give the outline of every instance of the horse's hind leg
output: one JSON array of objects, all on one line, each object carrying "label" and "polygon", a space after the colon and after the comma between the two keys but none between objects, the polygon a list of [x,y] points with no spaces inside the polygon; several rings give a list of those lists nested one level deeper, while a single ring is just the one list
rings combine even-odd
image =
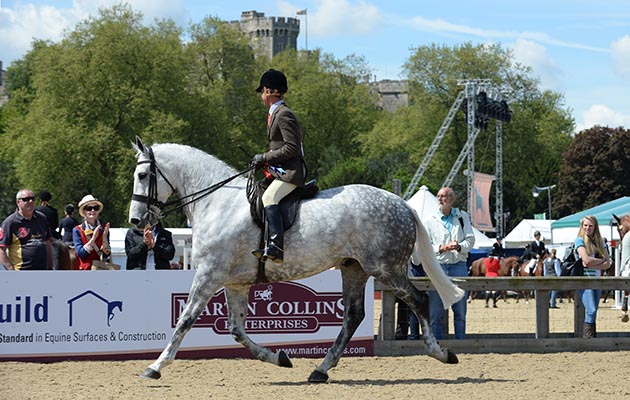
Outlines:
[{"label": "horse's hind leg", "polygon": [[282,350],[275,353],[263,346],[259,345],[250,339],[246,333],[243,325],[247,315],[249,286],[240,286],[238,287],[226,287],[225,290],[228,309],[230,333],[234,339],[248,349],[257,359],[274,364],[279,366],[291,368],[292,364],[286,353]]},{"label": "horse's hind leg", "polygon": [[198,273],[195,276],[190,294],[185,307],[178,321],[172,336],[169,342],[156,361],[143,371],[140,377],[144,378],[157,379],[161,377],[161,369],[171,363],[175,357],[177,351],[185,335],[191,328],[199,316],[206,306],[211,297],[217,289],[204,275]]},{"label": "horse's hind leg", "polygon": [[327,353],[323,361],[309,376],[308,382],[315,383],[322,383],[328,381],[328,371],[332,368],[336,366],[346,347],[356,330],[365,317],[365,285],[369,276],[364,272],[359,263],[355,261],[349,265],[345,265],[341,268],[343,284],[344,318],[342,328],[335,341]]}]

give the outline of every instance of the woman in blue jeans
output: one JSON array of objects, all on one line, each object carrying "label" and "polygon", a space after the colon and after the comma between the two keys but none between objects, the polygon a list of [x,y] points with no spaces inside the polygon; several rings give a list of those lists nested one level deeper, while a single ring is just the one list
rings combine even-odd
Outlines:
[{"label": "woman in blue jeans", "polygon": [[[601,276],[601,272],[610,268],[611,264],[610,256],[607,251],[600,233],[598,221],[595,216],[589,215],[583,218],[580,222],[580,227],[577,238],[575,239],[574,246],[584,267],[584,276]],[[597,312],[601,295],[601,290],[588,289],[578,291],[585,309],[585,316],[583,338],[590,338],[596,337],[596,322]]]}]

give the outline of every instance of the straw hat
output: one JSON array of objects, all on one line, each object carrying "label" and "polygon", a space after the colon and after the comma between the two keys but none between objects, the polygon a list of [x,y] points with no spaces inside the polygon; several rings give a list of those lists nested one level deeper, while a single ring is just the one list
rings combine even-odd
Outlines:
[{"label": "straw hat", "polygon": [[79,209],[79,214],[83,217],[85,217],[85,207],[90,204],[95,204],[99,205],[101,210],[103,209],[103,203],[90,194],[88,194],[82,198],[78,205]]}]

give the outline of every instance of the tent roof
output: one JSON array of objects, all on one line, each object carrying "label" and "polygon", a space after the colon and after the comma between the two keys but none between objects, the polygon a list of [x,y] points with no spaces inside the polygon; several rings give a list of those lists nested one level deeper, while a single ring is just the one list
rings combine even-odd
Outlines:
[{"label": "tent roof", "polygon": [[513,246],[514,247],[519,247],[534,240],[534,231],[541,231],[542,241],[549,243],[551,237],[550,224],[551,220],[524,219],[503,239],[507,247]]},{"label": "tent roof", "polygon": [[579,227],[581,218],[587,215],[594,215],[597,219],[600,225],[609,225],[613,214],[620,216],[630,213],[630,197],[626,196],[588,209],[568,216],[557,220],[552,224],[552,228]]},{"label": "tent roof", "polygon": [[[429,191],[427,187],[423,185],[407,202],[410,206],[416,210],[421,220],[426,220],[431,215],[438,212],[439,208],[437,198]],[[494,243],[494,240],[489,238],[477,229],[473,227],[473,229],[475,236],[475,241],[474,248],[491,248]]]}]

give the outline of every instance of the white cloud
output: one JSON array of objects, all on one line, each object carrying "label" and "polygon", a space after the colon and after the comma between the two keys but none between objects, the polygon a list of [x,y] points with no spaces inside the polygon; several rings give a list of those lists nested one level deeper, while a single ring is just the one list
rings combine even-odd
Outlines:
[{"label": "white cloud", "polygon": [[584,129],[590,128],[596,125],[605,126],[616,128],[620,126],[629,129],[630,127],[630,114],[624,114],[618,111],[614,110],[603,104],[594,104],[589,109],[582,113],[582,123],[578,123],[577,130],[578,132]]},{"label": "white cloud", "polygon": [[70,25],[76,23],[77,17],[69,10],[63,10],[44,5],[39,6],[17,3],[15,8],[9,9],[5,7],[0,8],[0,48],[2,53],[0,57],[6,65],[15,60],[22,57],[30,47],[33,39],[49,39],[55,41],[60,40],[64,30]]},{"label": "white cloud", "polygon": [[522,64],[531,67],[534,75],[540,78],[542,87],[557,91],[561,91],[562,87],[562,70],[549,55],[545,46],[528,40],[518,39],[511,47],[514,53],[516,60]]},{"label": "white cloud", "polygon": [[[97,15],[99,8],[109,7],[120,2],[119,0],[74,0],[70,8],[60,8],[46,5],[16,2],[14,8],[0,7],[0,58],[5,68],[12,62],[24,56],[31,47],[33,39],[50,40],[56,42],[61,40],[65,31],[72,30],[76,24],[92,15]],[[189,15],[185,8],[182,0],[127,0],[133,10],[141,12],[144,16],[146,23],[152,23],[155,18],[170,18],[183,27],[189,22]]]},{"label": "white cloud", "polygon": [[351,5],[347,0],[316,0],[315,12],[308,10],[308,23],[309,35],[324,37],[339,35],[365,34],[373,30],[378,24],[381,18],[378,8],[363,1],[355,5]]},{"label": "white cloud", "polygon": [[622,77],[626,78],[630,78],[630,35],[626,35],[617,40],[612,42],[611,46],[613,59],[615,63],[615,67],[617,71]]},{"label": "white cloud", "polygon": [[487,39],[523,39],[560,47],[581,49],[590,51],[606,53],[610,51],[609,49],[586,45],[580,43],[564,41],[554,38],[543,32],[513,31],[509,31],[491,30],[473,27],[465,25],[451,23],[442,19],[428,19],[421,17],[414,17],[410,19],[410,25],[415,28],[420,30],[447,35],[460,35],[464,37],[474,36]]}]

